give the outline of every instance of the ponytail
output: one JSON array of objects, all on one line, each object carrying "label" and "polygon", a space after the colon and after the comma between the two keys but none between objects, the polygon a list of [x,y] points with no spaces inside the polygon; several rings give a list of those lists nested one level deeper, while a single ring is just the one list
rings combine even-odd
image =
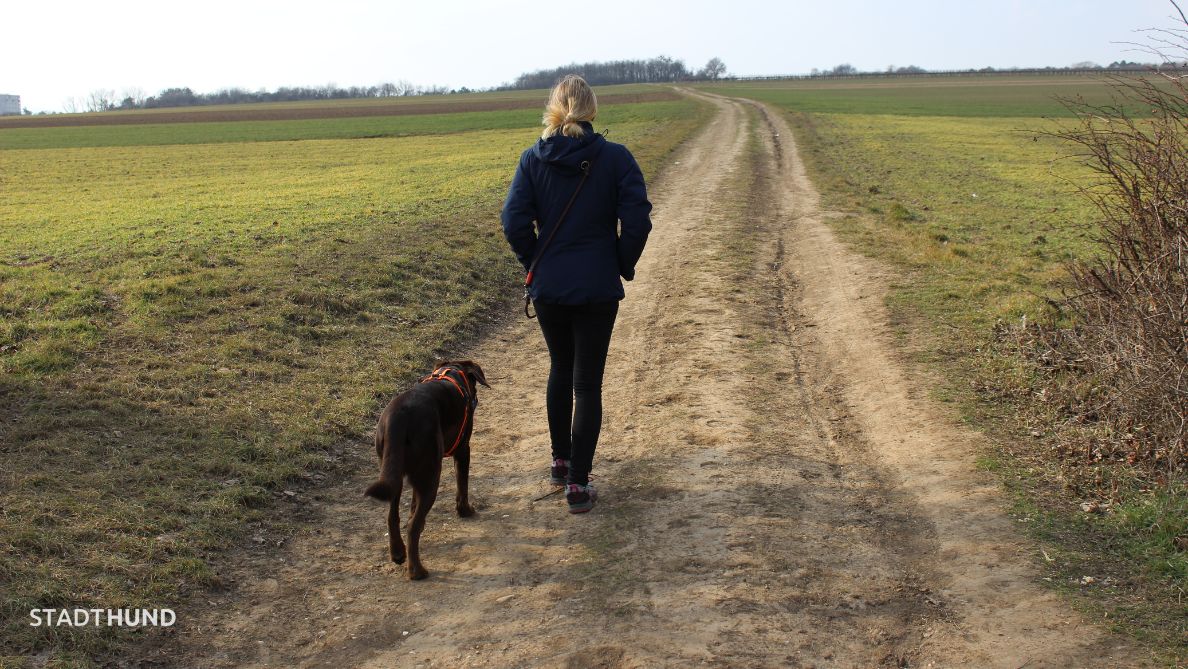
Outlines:
[{"label": "ponytail", "polygon": [[546,139],[559,133],[571,137],[582,137],[586,132],[580,124],[584,122],[592,122],[597,114],[597,100],[592,90],[584,79],[577,75],[570,74],[563,78],[553,89],[545,109],[542,122],[545,127],[541,139]]}]

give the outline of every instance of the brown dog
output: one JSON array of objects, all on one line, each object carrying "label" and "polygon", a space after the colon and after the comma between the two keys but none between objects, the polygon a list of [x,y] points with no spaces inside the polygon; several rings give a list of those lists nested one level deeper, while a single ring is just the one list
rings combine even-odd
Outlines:
[{"label": "brown dog", "polygon": [[407,553],[400,534],[399,507],[403,481],[407,480],[413,492],[408,538],[408,577],[414,581],[429,576],[419,558],[419,541],[426,517],[437,496],[443,459],[452,456],[455,461],[457,483],[456,510],[459,516],[467,517],[475,513],[468,500],[469,443],[472,431],[474,410],[477,405],[476,384],[489,386],[479,365],[471,361],[445,361],[437,364],[434,371],[413,387],[393,398],[380,417],[374,443],[380,460],[380,478],[365,491],[366,495],[390,503],[388,519],[390,556],[394,563],[403,564]]}]

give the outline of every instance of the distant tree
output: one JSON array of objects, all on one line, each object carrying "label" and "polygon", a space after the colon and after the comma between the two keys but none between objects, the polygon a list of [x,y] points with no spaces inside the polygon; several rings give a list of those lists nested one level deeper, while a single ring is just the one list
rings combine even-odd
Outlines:
[{"label": "distant tree", "polygon": [[858,73],[857,69],[849,63],[845,63],[835,66],[830,72],[830,74],[837,75],[852,75]]},{"label": "distant tree", "polygon": [[1101,69],[1100,65],[1092,61],[1081,61],[1068,66],[1072,69]]},{"label": "distant tree", "polygon": [[663,55],[662,55],[650,62],[654,72],[653,76],[655,81],[676,81],[688,77],[689,73],[682,61]]},{"label": "distant tree", "polygon": [[116,95],[114,91],[110,89],[96,89],[90,93],[86,101],[86,110],[93,112],[101,112],[110,110],[116,108]]},{"label": "distant tree", "polygon": [[895,72],[903,74],[912,74],[925,73],[928,71],[921,67],[913,65],[896,68]]},{"label": "distant tree", "polygon": [[123,93],[125,101],[130,101],[130,106],[138,108],[143,106],[146,95],[143,89],[139,87],[133,86],[124,89]]},{"label": "distant tree", "polygon": [[32,115],[32,112],[26,106],[23,110],[23,114],[26,115]]},{"label": "distant tree", "polygon": [[713,80],[719,79],[726,71],[726,67],[723,61],[717,57],[712,57],[706,64],[697,74],[697,78]]},{"label": "distant tree", "polygon": [[149,98],[145,103],[145,107],[169,107],[192,106],[200,103],[197,97],[189,87],[182,88],[172,88],[161,91],[155,98]]}]

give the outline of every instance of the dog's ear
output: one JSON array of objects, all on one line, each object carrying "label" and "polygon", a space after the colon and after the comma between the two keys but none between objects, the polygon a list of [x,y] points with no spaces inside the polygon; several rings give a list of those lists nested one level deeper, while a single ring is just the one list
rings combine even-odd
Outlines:
[{"label": "dog's ear", "polygon": [[464,371],[472,376],[477,383],[489,388],[490,386],[486,379],[482,369],[477,363],[468,360],[457,363]]}]

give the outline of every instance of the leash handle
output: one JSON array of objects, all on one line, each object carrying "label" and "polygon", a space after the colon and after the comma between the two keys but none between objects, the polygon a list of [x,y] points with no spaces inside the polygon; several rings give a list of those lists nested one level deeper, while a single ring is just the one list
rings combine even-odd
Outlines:
[{"label": "leash handle", "polygon": [[[535,318],[535,314],[530,312],[531,297],[530,292],[530,287],[534,279],[536,267],[570,211],[588,178],[590,174],[592,164],[591,160],[581,161],[580,168],[583,173],[582,177],[550,233],[542,245],[538,247],[534,258],[530,265],[524,281],[524,315],[529,319]],[[592,158],[596,158],[601,151],[601,145],[598,150]]]}]

